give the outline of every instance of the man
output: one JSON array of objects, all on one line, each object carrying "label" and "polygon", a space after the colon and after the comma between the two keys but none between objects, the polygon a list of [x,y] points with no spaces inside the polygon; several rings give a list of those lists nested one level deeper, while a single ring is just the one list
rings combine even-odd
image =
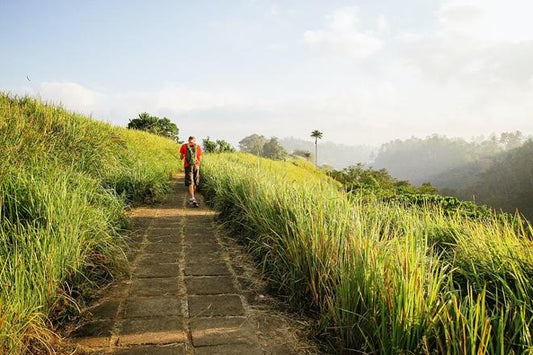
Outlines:
[{"label": "man", "polygon": [[195,136],[190,136],[187,143],[182,145],[180,152],[181,160],[184,160],[185,178],[185,186],[187,186],[190,199],[189,200],[189,204],[195,207],[199,207],[198,203],[195,198],[195,192],[197,187],[199,183],[199,171],[200,163],[202,156],[202,150],[200,146],[195,143]]}]

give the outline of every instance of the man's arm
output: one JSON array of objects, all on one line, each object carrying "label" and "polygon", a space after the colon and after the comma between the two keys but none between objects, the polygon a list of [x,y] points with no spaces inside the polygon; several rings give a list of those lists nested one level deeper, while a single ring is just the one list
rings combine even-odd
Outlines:
[{"label": "man's arm", "polygon": [[184,146],[182,145],[180,149],[180,160],[183,160],[185,156],[184,150]]},{"label": "man's arm", "polygon": [[195,165],[200,165],[200,162],[202,158],[203,154],[203,152],[200,145],[198,145],[197,150],[197,164]]}]

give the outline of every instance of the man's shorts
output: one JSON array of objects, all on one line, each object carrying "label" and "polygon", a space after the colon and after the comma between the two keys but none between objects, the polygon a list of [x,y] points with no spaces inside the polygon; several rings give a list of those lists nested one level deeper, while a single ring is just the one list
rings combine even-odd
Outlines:
[{"label": "man's shorts", "polygon": [[199,168],[198,166],[187,166],[189,167],[185,167],[185,186],[190,186],[193,182],[197,187],[199,184],[200,177]]}]

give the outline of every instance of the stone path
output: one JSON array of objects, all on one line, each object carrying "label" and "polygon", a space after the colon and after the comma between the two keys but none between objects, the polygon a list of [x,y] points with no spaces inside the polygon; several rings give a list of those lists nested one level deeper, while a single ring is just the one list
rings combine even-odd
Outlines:
[{"label": "stone path", "polygon": [[138,208],[133,213],[134,232],[131,242],[132,251],[128,256],[132,263],[131,279],[121,282],[109,289],[99,303],[88,310],[87,322],[72,333],[69,340],[76,345],[76,353],[105,354],[109,353],[134,355],[141,354],[265,354],[258,341],[256,325],[250,321],[250,311],[245,297],[237,281],[228,256],[221,246],[214,219],[214,213],[206,208],[200,196],[201,208],[197,209],[188,206],[182,175],[173,179],[173,185],[176,192],[165,202],[157,206]]}]

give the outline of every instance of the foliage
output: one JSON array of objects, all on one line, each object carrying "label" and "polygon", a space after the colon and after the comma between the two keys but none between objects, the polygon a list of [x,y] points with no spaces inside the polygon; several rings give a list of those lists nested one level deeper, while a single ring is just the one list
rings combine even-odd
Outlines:
[{"label": "foliage", "polygon": [[[415,183],[420,183],[426,181],[434,181],[436,176],[440,180],[445,180],[437,185],[443,186],[449,171],[453,169],[471,165],[476,171],[480,171],[487,167],[492,157],[521,143],[523,137],[519,131],[512,133],[502,133],[500,137],[493,136],[488,139],[481,139],[477,141],[468,142],[461,138],[449,138],[444,136],[434,135],[422,139],[413,137],[406,140],[395,140],[381,146],[374,162],[374,167],[387,169],[392,175],[401,179],[406,179]],[[460,176],[457,181],[459,185],[463,185],[470,175],[466,174]]]},{"label": "foliage", "polygon": [[268,139],[264,136],[256,134],[253,134],[242,139],[239,143],[239,147],[241,151],[268,158],[278,160],[284,159],[288,155],[284,148],[280,145],[278,140],[275,136]]},{"label": "foliage", "polygon": [[138,115],[138,117],[130,120],[126,128],[141,130],[173,139],[177,142],[179,141],[179,130],[176,124],[172,122],[166,117],[160,118],[150,115],[145,112]]},{"label": "foliage", "polygon": [[357,192],[362,191],[376,195],[383,196],[389,196],[404,193],[414,193],[433,194],[437,193],[437,189],[429,183],[425,183],[418,187],[412,185],[407,181],[393,178],[386,169],[381,169],[377,170],[372,168],[364,168],[362,164],[358,163],[357,165],[346,168],[342,170],[328,170],[327,174],[344,185],[346,192]]},{"label": "foliage", "polygon": [[315,130],[311,132],[311,137],[314,138],[315,148],[315,165],[318,166],[318,139],[322,139],[323,137],[323,133],[318,130]]},{"label": "foliage", "polygon": [[529,218],[533,220],[533,140],[529,140],[517,148],[512,149],[494,158],[493,162],[490,167],[485,170],[478,175],[474,182],[457,191],[457,195],[469,198],[473,195],[477,201],[513,213],[518,210]]},{"label": "foliage", "polygon": [[217,146],[216,142],[210,139],[209,135],[207,138],[203,139],[202,143],[204,152],[207,153],[212,153],[216,152]]},{"label": "foliage", "polygon": [[283,159],[287,156],[287,152],[285,150],[279,143],[277,137],[273,137],[263,145],[263,149],[262,156],[270,159],[279,160]]},{"label": "foliage", "polygon": [[231,144],[224,140],[218,140],[214,141],[209,138],[211,137],[206,137],[208,138],[203,139],[203,143],[204,152],[209,153],[235,152],[235,149]]},{"label": "foliage", "polygon": [[116,127],[68,112],[61,108],[43,104],[28,97],[16,98],[0,94],[0,196],[0,353],[13,354],[31,352],[30,345],[47,347],[51,336],[50,320],[77,311],[74,301],[83,291],[82,284],[93,287],[112,277],[124,262],[122,229],[128,226],[124,211],[129,202],[160,199],[169,189],[168,176],[177,166],[177,146],[171,140],[143,132]]},{"label": "foliage", "polygon": [[[296,309],[306,309],[320,318],[318,333],[334,339],[335,352],[340,353],[356,350],[362,353],[445,353],[449,354],[512,353],[527,353],[533,349],[531,334],[533,319],[533,243],[531,239],[533,228],[519,217],[502,219],[493,214],[477,219],[445,210],[438,204],[415,203],[407,208],[402,201],[386,201],[371,194],[346,193],[339,189],[339,184],[302,160],[277,162],[242,154],[207,155],[204,164],[204,191],[209,202],[221,212],[220,217],[227,227],[232,227],[264,268],[274,289],[285,296]],[[372,177],[375,171],[363,176]]]},{"label": "foliage", "polygon": [[530,140],[524,141],[524,136],[520,131],[503,133],[498,137],[494,135],[489,139],[481,139],[473,142],[437,136],[429,137],[424,140],[414,138],[404,141],[396,141],[383,146],[376,160],[376,165],[387,168],[392,175],[407,178],[414,182],[429,181],[443,194],[451,195],[463,200],[470,200],[512,213],[518,212],[533,220],[533,172],[532,168],[533,144]]},{"label": "foliage", "polygon": [[485,218],[493,216],[492,210],[485,206],[480,206],[471,201],[463,201],[455,197],[449,196],[442,196],[437,194],[437,189],[427,182],[418,187],[412,185],[407,181],[401,181],[394,178],[390,175],[386,169],[375,170],[371,168],[364,168],[361,163],[357,165],[346,168],[341,171],[334,170],[326,171],[329,176],[342,183],[345,189],[348,193],[357,194],[359,198],[378,198],[383,201],[399,203],[406,207],[413,206],[425,207],[430,206],[441,208],[444,213],[453,215],[458,213],[464,216],[475,218]]},{"label": "foliage", "polygon": [[322,139],[323,137],[323,133],[318,130],[315,130],[311,132],[311,137],[315,139],[315,145],[318,139]]},{"label": "foliage", "polygon": [[268,140],[265,136],[256,134],[251,135],[246,137],[239,141],[239,147],[240,151],[249,153],[254,154],[260,156],[262,155],[264,145],[266,144]]},{"label": "foliage", "polygon": [[[520,131],[503,133],[498,137],[494,136],[490,139],[469,143],[463,140],[453,140],[443,137],[435,136],[422,140],[413,139],[397,142],[389,146],[383,146],[377,161],[379,166],[386,166],[393,175],[406,177],[405,170],[409,170],[408,178],[420,183],[422,178],[436,186],[442,194],[451,195],[463,200],[472,200],[511,213],[518,211],[528,218],[533,219],[533,172],[532,168],[533,144],[531,139],[524,141],[524,137]],[[436,168],[440,172],[431,176]],[[391,167],[385,160],[393,162]],[[441,158],[446,155],[450,160]]]},{"label": "foliage", "polygon": [[371,168],[365,169],[361,163],[358,163],[357,165],[346,168],[342,170],[329,170],[327,174],[343,184],[347,192],[352,192],[360,190],[372,190],[370,191],[389,193],[396,192],[396,190],[405,186],[411,186],[408,182],[400,181],[391,177],[386,169],[375,170]]}]

